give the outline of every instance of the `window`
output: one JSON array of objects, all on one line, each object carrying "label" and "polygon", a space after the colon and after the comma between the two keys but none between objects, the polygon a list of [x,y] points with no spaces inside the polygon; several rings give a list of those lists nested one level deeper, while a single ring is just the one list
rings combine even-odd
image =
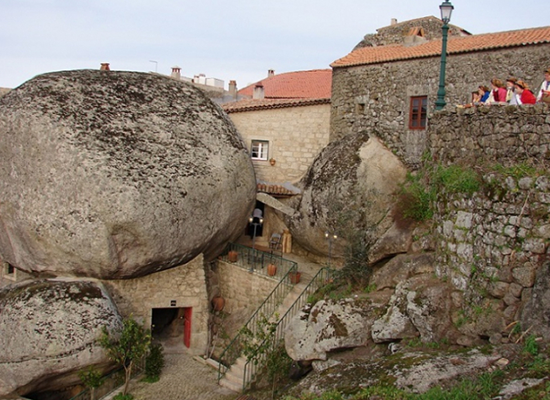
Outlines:
[{"label": "window", "polygon": [[251,158],[254,160],[266,160],[268,159],[268,155],[269,143],[268,141],[252,140],[251,149]]},{"label": "window", "polygon": [[427,96],[416,96],[411,98],[410,102],[409,121],[409,129],[426,129],[427,105]]}]

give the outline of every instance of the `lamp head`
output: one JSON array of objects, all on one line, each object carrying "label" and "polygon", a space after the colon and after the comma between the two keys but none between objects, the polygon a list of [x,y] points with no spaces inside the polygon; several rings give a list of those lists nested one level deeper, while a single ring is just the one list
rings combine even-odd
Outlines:
[{"label": "lamp head", "polygon": [[441,19],[444,23],[445,24],[449,23],[451,19],[451,15],[454,8],[454,6],[448,1],[446,0],[439,6],[441,14]]}]

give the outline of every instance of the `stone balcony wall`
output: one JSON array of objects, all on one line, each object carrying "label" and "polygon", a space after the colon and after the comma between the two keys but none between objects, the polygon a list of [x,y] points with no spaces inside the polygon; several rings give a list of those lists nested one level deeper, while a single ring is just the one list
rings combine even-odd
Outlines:
[{"label": "stone balcony wall", "polygon": [[429,146],[433,159],[443,164],[458,163],[466,163],[470,165],[497,163],[507,166],[529,161],[543,163],[550,159],[550,106],[539,104],[532,106],[481,106],[469,108],[457,108],[436,113],[430,118],[429,135]]}]

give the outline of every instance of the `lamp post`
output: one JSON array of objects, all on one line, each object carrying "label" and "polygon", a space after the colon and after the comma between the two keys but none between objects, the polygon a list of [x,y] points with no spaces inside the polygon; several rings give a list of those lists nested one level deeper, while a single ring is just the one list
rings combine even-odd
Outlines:
[{"label": "lamp post", "polygon": [[256,261],[255,250],[255,241],[257,228],[258,226],[263,224],[263,218],[259,217],[250,217],[249,219],[249,223],[253,225],[253,232],[252,249],[253,261],[251,264],[250,268],[250,272],[252,272],[254,268],[253,268]]},{"label": "lamp post", "polygon": [[440,6],[441,18],[443,22],[442,31],[442,47],[441,60],[440,71],[439,88],[437,94],[437,99],[435,103],[436,107],[436,110],[440,110],[444,108],[446,104],[444,97],[445,97],[445,72],[446,66],[447,44],[447,37],[449,28],[448,23],[450,22],[452,11],[455,7],[448,1],[444,1]]},{"label": "lamp post", "polygon": [[335,240],[337,239],[337,235],[335,234],[330,234],[329,232],[325,232],[325,237],[327,238],[328,242],[328,265],[329,269],[331,265],[331,260],[332,244],[333,240]]}]

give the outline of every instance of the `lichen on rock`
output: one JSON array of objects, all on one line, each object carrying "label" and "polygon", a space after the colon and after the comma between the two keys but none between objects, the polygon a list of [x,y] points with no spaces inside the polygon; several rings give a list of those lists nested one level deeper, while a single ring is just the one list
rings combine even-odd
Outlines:
[{"label": "lichen on rock", "polygon": [[244,142],[225,113],[197,89],[188,84],[158,75],[133,72],[81,70],[50,73],[35,77],[0,99],[0,253],[4,259],[21,270],[49,276],[86,276],[110,279],[138,277],[184,263],[201,253],[212,255],[229,240],[239,235],[253,206],[255,195],[254,171]]}]

